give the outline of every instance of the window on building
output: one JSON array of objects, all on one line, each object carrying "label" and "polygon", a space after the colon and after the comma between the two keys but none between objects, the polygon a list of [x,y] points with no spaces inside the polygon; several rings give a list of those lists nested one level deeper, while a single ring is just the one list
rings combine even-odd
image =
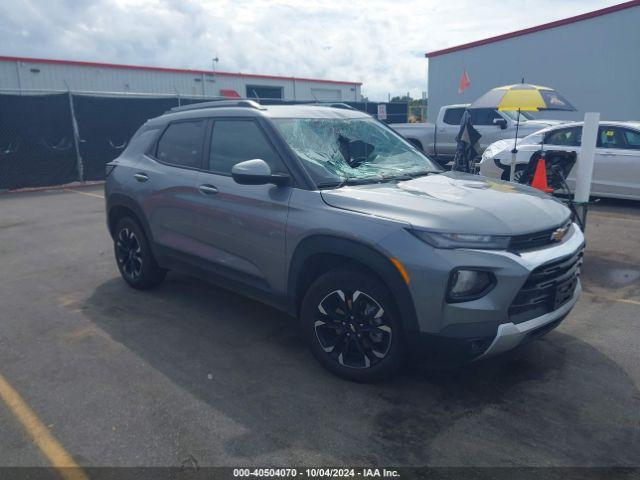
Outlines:
[{"label": "window on building", "polygon": [[472,125],[477,126],[494,126],[494,119],[502,119],[503,117],[494,109],[481,108],[479,109],[470,109],[471,121]]},{"label": "window on building", "polygon": [[545,139],[544,143],[549,145],[566,146],[579,146],[581,142],[581,134],[582,130],[581,127],[574,127],[570,128],[562,128],[548,133]]},{"label": "window on building", "polygon": [[201,168],[202,151],[204,140],[205,124],[205,120],[194,120],[174,123],[170,124],[158,142],[157,152],[156,156],[160,161],[174,165],[195,168]]},{"label": "window on building", "polygon": [[460,125],[460,124],[465,108],[451,108],[447,109],[444,115],[443,122],[450,125]]},{"label": "window on building", "polygon": [[209,170],[213,172],[228,175],[235,164],[243,161],[255,159],[262,159],[269,165],[274,173],[283,173],[285,170],[280,159],[255,121],[249,120],[217,120],[214,124],[211,142],[211,148],[209,162]]},{"label": "window on building", "polygon": [[246,88],[246,98],[263,99],[283,99],[283,87],[273,86],[247,85]]}]

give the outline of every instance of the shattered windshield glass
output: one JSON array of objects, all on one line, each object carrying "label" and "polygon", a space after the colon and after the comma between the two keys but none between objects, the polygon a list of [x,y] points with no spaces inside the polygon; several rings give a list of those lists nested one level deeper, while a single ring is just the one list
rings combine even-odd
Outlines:
[{"label": "shattered windshield glass", "polygon": [[318,186],[335,186],[347,183],[364,183],[398,179],[406,179],[442,171],[435,164],[396,134],[372,119],[302,118],[292,119],[272,119],[285,140],[302,161],[303,164]]}]

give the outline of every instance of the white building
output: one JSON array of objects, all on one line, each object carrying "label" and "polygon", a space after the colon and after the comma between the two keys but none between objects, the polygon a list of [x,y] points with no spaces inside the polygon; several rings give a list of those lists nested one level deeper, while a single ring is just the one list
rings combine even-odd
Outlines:
[{"label": "white building", "polygon": [[[429,62],[428,85],[428,118],[434,119],[440,107],[449,104],[471,102],[493,87],[518,83],[524,78],[526,82],[555,88],[577,108],[579,112],[567,113],[540,112],[539,116],[550,118],[582,118],[586,111],[600,112],[604,120],[640,120],[640,89],[638,85],[640,77],[640,0],[635,0],[592,12],[534,27],[425,54]],[[472,84],[462,94],[457,93],[461,76],[465,69]]]},{"label": "white building", "polygon": [[131,93],[158,94],[197,97],[246,97],[267,99],[337,101],[361,101],[361,82],[354,82],[253,74],[112,64],[102,63],[0,56],[0,93],[42,93],[54,91],[63,91],[124,94]]}]

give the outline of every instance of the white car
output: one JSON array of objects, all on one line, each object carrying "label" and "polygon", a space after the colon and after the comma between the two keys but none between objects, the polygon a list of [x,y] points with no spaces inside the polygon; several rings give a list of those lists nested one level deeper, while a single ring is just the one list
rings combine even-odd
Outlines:
[{"label": "white car", "polygon": [[[599,127],[591,193],[595,196],[640,200],[640,122],[601,122]],[[583,122],[572,122],[543,129],[518,140],[517,145],[516,170],[514,175],[516,182],[524,171],[533,153],[541,149],[580,152],[581,139]],[[512,151],[515,140],[500,140],[490,145],[483,154],[480,166],[480,174],[488,177],[509,179]],[[567,182],[570,188],[575,185],[575,165],[568,177]]]}]

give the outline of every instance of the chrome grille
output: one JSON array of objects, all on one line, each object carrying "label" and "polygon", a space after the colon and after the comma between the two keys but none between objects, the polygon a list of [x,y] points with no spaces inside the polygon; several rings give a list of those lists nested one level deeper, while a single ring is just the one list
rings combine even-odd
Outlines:
[{"label": "chrome grille", "polygon": [[559,228],[572,226],[570,221],[562,225],[541,231],[528,234],[518,235],[512,237],[509,246],[509,250],[514,251],[524,251],[541,247],[558,242],[551,237],[555,231]]}]

